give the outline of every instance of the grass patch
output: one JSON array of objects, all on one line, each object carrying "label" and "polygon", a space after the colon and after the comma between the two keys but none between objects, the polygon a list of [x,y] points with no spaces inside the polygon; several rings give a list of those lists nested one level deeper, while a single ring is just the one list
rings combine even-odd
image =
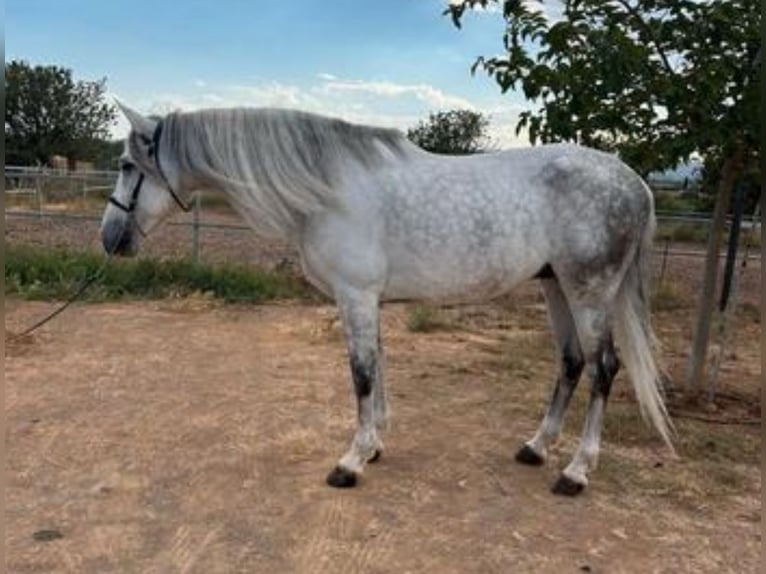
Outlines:
[{"label": "grass patch", "polygon": [[651,304],[652,309],[658,311],[673,311],[689,307],[693,304],[681,293],[677,286],[671,282],[666,280],[660,285],[652,295]]},{"label": "grass patch", "polygon": [[655,245],[665,241],[687,243],[696,243],[703,244],[707,242],[709,232],[709,228],[706,222],[675,222],[659,221],[655,237]]},{"label": "grass patch", "polygon": [[542,376],[546,378],[546,383],[542,385],[525,385],[523,400],[514,394],[513,400],[523,405],[528,401],[546,401],[549,396],[550,388],[556,377],[557,367],[553,342],[548,334],[540,331],[517,331],[515,335],[504,341],[498,353],[485,359],[485,364],[502,375],[499,381],[501,385],[505,387],[509,381],[534,380]]},{"label": "grass patch", "polygon": [[[621,496],[649,497],[653,500],[695,512],[707,506],[714,506],[727,497],[750,494],[754,484],[752,477],[760,465],[760,434],[749,429],[728,427],[678,419],[674,421],[677,433],[673,442],[679,458],[670,457],[657,433],[642,420],[637,404],[613,401],[607,406],[604,417],[603,440],[597,469],[592,475],[594,486]],[[565,427],[568,448],[558,450],[564,465],[579,441],[587,398],[572,403]]]},{"label": "grass patch", "polygon": [[[755,430],[709,424],[681,419],[674,419],[677,432],[673,442],[679,456],[676,460],[661,455],[666,452],[656,432],[642,420],[637,404],[613,401],[608,405],[604,419],[604,438],[598,470],[594,474],[594,479],[610,485],[618,492],[638,492],[659,497],[688,508],[696,508],[702,499],[706,503],[719,497],[741,494],[750,488],[750,476],[760,465],[760,433]],[[567,422],[568,432],[576,435],[584,416],[577,403],[586,401],[573,401],[574,412]]]},{"label": "grass patch", "polygon": [[[144,298],[153,299],[202,293],[230,302],[249,302],[256,303],[276,299],[318,297],[300,277],[256,269],[251,266],[232,264],[211,265],[197,264],[187,260],[142,259],[114,259],[104,269],[101,277],[84,296],[89,300],[110,300],[130,298]],[[5,277],[6,285],[5,292],[29,299],[62,299],[70,296],[84,278],[96,273],[104,262],[104,256],[93,253],[10,245],[6,251]]]},{"label": "grass patch", "polygon": [[437,330],[446,329],[450,327],[439,314],[438,310],[433,306],[425,303],[421,303],[412,306],[409,311],[407,322],[407,328],[410,332],[425,333],[432,332]]},{"label": "grass patch", "polygon": [[710,197],[696,193],[692,191],[682,192],[675,190],[663,190],[659,189],[654,191],[655,207],[656,211],[671,212],[710,212],[713,208],[713,204]]}]

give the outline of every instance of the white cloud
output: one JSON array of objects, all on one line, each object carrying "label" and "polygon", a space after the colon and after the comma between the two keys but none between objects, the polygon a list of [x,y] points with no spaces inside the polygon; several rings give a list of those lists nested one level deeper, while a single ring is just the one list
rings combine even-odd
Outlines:
[{"label": "white cloud", "polygon": [[[241,84],[216,86],[206,83],[186,93],[157,93],[126,103],[148,114],[164,114],[177,110],[187,111],[207,107],[236,107],[240,106],[293,108],[341,118],[356,123],[392,127],[405,131],[427,117],[430,112],[454,109],[469,109],[487,114],[490,121],[489,132],[495,148],[503,148],[527,145],[526,137],[517,137],[514,132],[517,119],[523,107],[506,104],[476,102],[428,84],[410,84],[375,80],[343,79],[328,73],[321,73],[307,87],[273,81],[246,85]],[[124,137],[130,128],[120,115],[117,126],[113,131],[115,137]]]},{"label": "white cloud", "polygon": [[238,85],[224,86],[223,91],[239,105],[264,106],[310,109],[315,108],[320,104],[313,95],[301,87],[293,85],[287,85],[276,81],[261,85]]},{"label": "white cloud", "polygon": [[413,97],[431,108],[442,109],[450,109],[457,108],[474,109],[474,105],[468,100],[461,97],[448,94],[439,89],[427,84],[401,84],[385,81],[339,80],[333,80],[325,83],[321,90],[329,94],[341,92],[352,93],[364,93],[387,98],[399,98],[404,96]]},{"label": "white cloud", "polygon": [[564,6],[563,2],[558,2],[550,0],[524,0],[525,5],[529,8],[543,14],[549,23],[555,22],[562,19]]},{"label": "white cloud", "polygon": [[506,119],[502,121],[491,121],[488,130],[488,134],[493,148],[502,149],[525,147],[529,147],[528,133],[526,129],[522,130],[517,136],[516,131],[518,116],[511,119]]}]

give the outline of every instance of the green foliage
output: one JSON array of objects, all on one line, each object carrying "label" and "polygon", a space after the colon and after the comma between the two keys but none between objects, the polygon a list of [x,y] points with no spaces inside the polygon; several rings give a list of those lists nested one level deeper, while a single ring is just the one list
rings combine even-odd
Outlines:
[{"label": "green foliage", "polygon": [[441,329],[446,328],[447,325],[438,317],[438,312],[432,305],[421,303],[413,306],[410,310],[407,322],[407,329],[412,332],[425,333],[432,332]]},{"label": "green foliage", "polygon": [[711,212],[713,208],[711,197],[707,195],[700,194],[696,192],[680,193],[677,191],[659,191],[654,191],[655,209],[659,212]]},{"label": "green foliage", "polygon": [[[106,300],[126,298],[163,298],[173,295],[184,296],[197,292],[208,293],[224,301],[257,303],[275,299],[313,296],[310,288],[297,277],[255,269],[244,265],[225,265],[211,266],[196,264],[187,260],[162,260],[143,258],[113,260],[104,269],[103,274],[86,295],[90,300]],[[16,294],[29,299],[61,299],[70,296],[82,280],[98,271],[104,260],[104,256],[91,253],[44,249],[22,246],[10,246],[6,252],[5,272],[6,294]]]},{"label": "green foliage", "polygon": [[673,222],[661,221],[658,225],[655,235],[655,241],[658,242],[666,241],[688,243],[696,243],[704,245],[708,239],[710,229],[710,225],[708,221],[694,222]]},{"label": "green foliage", "polygon": [[[737,184],[743,186],[744,198],[744,213],[749,214],[753,213],[760,200],[762,192],[762,166],[754,160],[756,156],[752,156],[750,161],[745,163],[740,171]],[[725,158],[721,157],[720,153],[713,152],[706,157],[702,171],[701,193],[711,207],[714,202]],[[735,202],[731,201],[729,207],[729,212],[733,210]]]},{"label": "green foliage", "polygon": [[29,165],[37,163],[46,164],[51,156],[57,154],[78,159],[93,160],[98,154],[101,144],[109,137],[109,128],[115,117],[115,110],[104,98],[106,87],[104,78],[98,81],[74,81],[71,69],[54,66],[34,66],[22,61],[12,61],[6,64],[5,73],[6,106],[5,127],[6,163]]},{"label": "green foliage", "polygon": [[482,114],[471,110],[453,110],[445,112],[431,113],[428,120],[420,122],[416,127],[408,130],[407,137],[414,143],[424,149],[433,153],[453,155],[464,155],[478,153],[486,148],[488,141],[486,131],[490,121]]},{"label": "green foliage", "polygon": [[[519,89],[539,108],[522,114],[516,130],[527,129],[532,143],[567,140],[617,152],[640,173],[674,167],[694,152],[730,157],[736,147],[745,150],[746,157],[756,163],[761,150],[758,133],[760,122],[760,78],[754,63],[760,44],[761,6],[754,0],[569,0],[564,0],[560,19],[544,17],[542,10],[552,5],[538,0],[503,0],[502,13],[507,25],[503,39],[504,55],[478,59],[473,69],[482,69],[495,79],[502,90]],[[496,0],[467,0],[446,9],[458,26],[466,9],[500,3]]]},{"label": "green foliage", "polygon": [[124,148],[124,140],[103,140],[99,139],[92,142],[92,151],[87,159],[93,162],[95,169],[102,170],[119,170],[119,160]]}]

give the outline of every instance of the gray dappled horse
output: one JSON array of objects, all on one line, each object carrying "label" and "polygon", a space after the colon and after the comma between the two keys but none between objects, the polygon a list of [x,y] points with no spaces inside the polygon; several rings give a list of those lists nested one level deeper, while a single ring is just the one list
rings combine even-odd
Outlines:
[{"label": "gray dappled horse", "polygon": [[381,301],[423,299],[456,302],[486,300],[503,294],[525,279],[540,279],[562,364],[551,400],[538,431],[516,454],[517,461],[538,466],[545,461],[550,444],[560,434],[564,413],[584,367],[593,385],[584,430],[578,449],[552,490],[572,495],[582,491],[597,463],[603,414],[611,383],[620,366],[614,347],[618,344],[642,411],[668,443],[671,429],[654,360],[647,298],[648,261],[654,224],[653,199],[644,181],[614,156],[574,145],[553,145],[463,157],[436,156],[417,148],[397,131],[356,125],[303,112],[271,109],[216,109],[170,114],[161,120],[150,119],[122,105],[132,127],[121,160],[121,173],[103,218],[102,239],[108,253],[135,254],[140,240],[177,207],[186,209],[192,192],[219,188],[257,233],[288,239],[297,248],[305,275],[313,285],[336,300],[345,333],[358,409],[358,427],[349,448],[326,479],[331,486],[354,487],[359,473],[382,453],[381,433],[386,429],[387,403],[382,374],[379,309]]}]

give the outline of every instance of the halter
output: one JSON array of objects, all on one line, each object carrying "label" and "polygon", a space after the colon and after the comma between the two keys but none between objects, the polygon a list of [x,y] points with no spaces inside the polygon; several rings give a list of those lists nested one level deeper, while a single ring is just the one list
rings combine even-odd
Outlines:
[{"label": "halter", "polygon": [[139,194],[145,177],[143,173],[140,173],[139,178],[132,191],[129,202],[127,206],[118,200],[112,195],[108,198],[108,202],[117,207],[126,213],[131,214],[134,212],[137,204]]},{"label": "halter", "polygon": [[[72,296],[52,312],[20,333],[11,335],[7,340],[11,341],[20,340],[39,328],[61,313],[81,297],[101,276],[104,270],[116,252],[111,250],[97,271],[82,281]],[[162,122],[160,121],[155,129],[152,139],[149,143],[149,156],[153,157],[159,174],[164,183],[167,190],[178,206],[184,211],[189,212],[192,207],[184,203],[171,187],[162,169],[157,151],[162,131]],[[108,197],[108,202],[128,214],[131,219],[135,211],[139,196],[145,177],[144,173],[140,173],[138,179],[131,192],[128,205],[124,204],[112,196]],[[128,229],[130,219],[123,221],[119,241]],[[133,223],[141,234],[145,235],[134,219]]]},{"label": "halter", "polygon": [[[189,212],[193,207],[182,200],[173,189],[163,171],[160,161],[158,150],[163,127],[163,123],[161,119],[157,124],[150,142],[148,152],[149,157],[153,157],[158,172],[167,190],[174,201],[182,211]],[[135,210],[138,202],[138,199],[145,177],[144,173],[140,173],[138,180],[132,190],[129,202],[127,206],[115,198],[113,195],[108,198],[108,202],[128,214],[132,214]]]}]

